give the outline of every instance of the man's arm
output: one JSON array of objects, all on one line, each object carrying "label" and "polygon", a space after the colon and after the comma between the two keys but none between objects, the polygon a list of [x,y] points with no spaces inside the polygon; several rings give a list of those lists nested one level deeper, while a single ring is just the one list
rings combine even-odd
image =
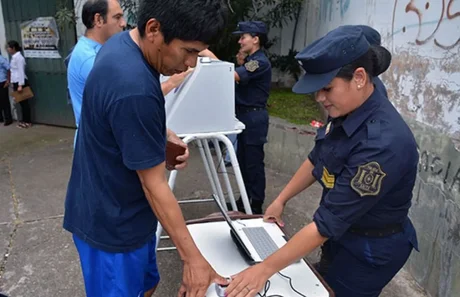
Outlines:
[{"label": "man's arm", "polygon": [[193,71],[193,68],[189,68],[188,70],[181,73],[175,74],[171,76],[168,80],[162,83],[161,82],[161,87],[163,95],[165,96],[174,89],[178,87],[184,80],[187,76],[189,74]]},{"label": "man's arm", "polygon": [[137,171],[149,203],[161,224],[164,228],[177,248],[182,261],[190,263],[194,261],[203,261],[204,259],[196,246],[186,226],[180,207],[169,186],[165,174],[165,163],[164,163],[149,169]]},{"label": "man's arm", "polygon": [[139,177],[141,181],[143,189],[150,205],[157,218],[170,237],[177,249],[181,259],[184,263],[183,274],[183,281],[178,296],[184,296],[192,291],[197,292],[197,296],[203,296],[211,283],[226,284],[226,280],[222,277],[218,275],[205,259],[195,244],[187,227],[182,213],[178,203],[169,186],[165,176],[165,162],[164,162],[152,168],[137,171]]}]

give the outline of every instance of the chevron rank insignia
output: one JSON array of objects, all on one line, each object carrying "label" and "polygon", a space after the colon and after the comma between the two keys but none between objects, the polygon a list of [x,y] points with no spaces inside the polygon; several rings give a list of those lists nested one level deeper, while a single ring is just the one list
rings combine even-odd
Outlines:
[{"label": "chevron rank insignia", "polygon": [[358,171],[351,181],[351,186],[361,197],[366,196],[376,196],[380,193],[382,182],[386,174],[382,170],[379,163],[373,161],[358,167]]},{"label": "chevron rank insignia", "polygon": [[329,173],[326,167],[323,167],[323,174],[321,180],[326,188],[331,189],[334,187],[335,181],[335,177],[334,175]]},{"label": "chevron rank insignia", "polygon": [[250,61],[249,61],[244,65],[247,71],[252,72],[253,72],[259,68],[259,62],[256,60],[252,60]]}]

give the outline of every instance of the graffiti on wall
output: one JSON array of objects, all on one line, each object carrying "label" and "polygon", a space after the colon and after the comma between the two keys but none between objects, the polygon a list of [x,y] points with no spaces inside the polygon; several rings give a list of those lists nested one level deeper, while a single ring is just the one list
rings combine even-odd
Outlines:
[{"label": "graffiti on wall", "polygon": [[[455,22],[454,19],[460,17],[460,5],[459,1],[449,0],[423,1],[412,0],[408,1],[395,0],[392,25],[392,34],[404,33],[412,27],[416,27],[418,31],[415,40],[415,44],[419,45],[423,45],[429,42],[433,41],[436,46],[446,50],[451,49],[460,44],[460,30],[458,30],[458,22]],[[403,25],[399,27],[395,27],[398,16],[403,12],[406,14],[412,14],[419,20],[414,24]]]},{"label": "graffiti on wall", "polygon": [[391,99],[402,114],[434,128],[447,135],[460,142],[460,63],[458,63],[458,55],[460,51],[460,1],[444,0],[429,1],[425,0],[394,0],[390,31],[385,45],[391,48],[393,56],[392,64],[383,77],[391,95]]},{"label": "graffiti on wall", "polygon": [[343,17],[348,10],[350,6],[350,1],[352,0],[323,0],[320,2],[319,11],[319,19],[322,20],[326,20],[331,21],[333,16],[334,10],[338,10],[340,12],[340,16]]},{"label": "graffiti on wall", "polygon": [[442,156],[432,152],[425,150],[420,154],[419,172],[423,172],[428,174],[432,177],[439,178],[446,187],[448,191],[452,192],[452,191],[456,190],[460,191],[460,166],[454,167],[452,160],[447,160],[446,156]]}]

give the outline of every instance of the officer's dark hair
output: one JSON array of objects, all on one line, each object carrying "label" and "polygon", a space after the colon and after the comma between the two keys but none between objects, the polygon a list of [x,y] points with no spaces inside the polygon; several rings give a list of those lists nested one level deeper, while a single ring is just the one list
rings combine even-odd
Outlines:
[{"label": "officer's dark hair", "polygon": [[96,14],[100,14],[105,23],[107,20],[107,15],[109,7],[108,0],[89,0],[83,5],[82,12],[82,21],[85,26],[88,30],[93,28],[95,24],[94,22],[94,18]]},{"label": "officer's dark hair", "polygon": [[255,37],[259,37],[259,44],[261,48],[264,48],[266,45],[268,41],[268,38],[266,34],[252,33],[249,34],[254,38]]},{"label": "officer's dark hair", "polygon": [[17,41],[13,40],[11,40],[7,42],[7,47],[14,49],[17,53],[18,52],[22,51],[22,48]]},{"label": "officer's dark hair", "polygon": [[353,77],[355,70],[360,67],[364,68],[367,74],[370,78],[375,77],[386,71],[390,65],[391,61],[391,54],[384,47],[380,46],[373,45],[366,53],[354,61],[347,65],[343,66],[336,76],[336,77],[344,79],[350,81]]},{"label": "officer's dark hair", "polygon": [[163,35],[165,43],[169,43],[174,39],[178,39],[184,41],[199,41],[208,44],[215,42],[226,25],[228,14],[228,9],[223,0],[142,0],[139,7],[137,24],[140,35],[144,38],[147,21],[154,18],[160,22],[160,29]]}]

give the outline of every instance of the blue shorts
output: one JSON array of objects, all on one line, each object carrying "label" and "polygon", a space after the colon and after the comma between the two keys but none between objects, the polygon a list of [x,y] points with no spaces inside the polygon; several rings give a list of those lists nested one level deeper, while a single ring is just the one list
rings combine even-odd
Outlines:
[{"label": "blue shorts", "polygon": [[143,297],[145,292],[150,290],[158,284],[160,279],[156,259],[156,253],[155,249],[156,237],[154,236],[151,242],[138,249],[128,253],[108,253],[91,247],[85,242],[73,235],[74,242],[79,253],[87,297],[133,297],[138,296]]}]

